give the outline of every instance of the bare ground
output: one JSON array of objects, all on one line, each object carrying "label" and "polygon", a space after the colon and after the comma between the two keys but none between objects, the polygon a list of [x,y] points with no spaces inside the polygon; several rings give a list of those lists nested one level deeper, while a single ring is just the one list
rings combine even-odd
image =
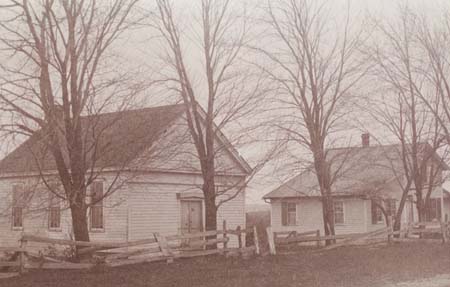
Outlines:
[{"label": "bare ground", "polygon": [[429,278],[420,279],[401,282],[394,284],[390,284],[383,286],[386,287],[438,287],[446,287],[450,286],[450,274],[446,274],[448,275],[439,275]]},{"label": "bare ground", "polygon": [[439,244],[402,243],[389,246],[381,246],[376,248],[364,247],[345,247],[324,252],[314,252],[310,250],[298,250],[287,255],[257,257],[245,260],[236,258],[213,257],[179,260],[169,266],[164,262],[135,265],[111,269],[107,268],[98,268],[94,270],[72,271],[31,271],[24,276],[0,280],[0,286],[19,287],[42,287],[109,286],[113,287],[124,286],[225,286],[229,287],[236,286],[331,286],[335,287],[344,286],[412,287],[421,286],[441,287],[450,285],[450,246]]}]

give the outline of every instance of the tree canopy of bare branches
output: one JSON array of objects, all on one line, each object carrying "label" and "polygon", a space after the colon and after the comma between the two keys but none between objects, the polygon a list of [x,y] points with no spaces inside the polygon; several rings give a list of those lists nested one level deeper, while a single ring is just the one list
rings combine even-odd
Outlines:
[{"label": "tree canopy of bare branches", "polygon": [[0,84],[2,88],[0,95],[1,109],[11,115],[11,123],[3,126],[3,130],[12,134],[20,134],[30,137],[40,135],[46,148],[55,160],[58,177],[64,189],[64,194],[54,193],[68,202],[71,211],[73,230],[76,240],[89,241],[86,194],[87,187],[94,181],[97,174],[93,172],[97,159],[98,140],[92,139],[91,128],[83,127],[82,120],[91,119],[90,126],[96,126],[95,115],[109,108],[121,109],[134,91],[125,88],[128,78],[114,73],[108,67],[113,59],[110,51],[113,44],[132,24],[130,15],[138,0],[113,0],[104,5],[94,0],[78,1],[74,0],[62,1],[47,0],[39,1],[17,0],[4,0],[9,3],[2,7],[7,18],[0,22],[2,52],[7,59],[1,63],[2,74]]},{"label": "tree canopy of bare branches", "polygon": [[324,229],[326,234],[334,234],[334,226],[332,192],[333,179],[330,169],[330,159],[327,159],[327,145],[333,139],[329,136],[342,128],[342,121],[350,109],[350,93],[352,89],[364,73],[362,62],[355,57],[361,40],[360,33],[353,33],[350,28],[350,19],[348,13],[341,29],[330,29],[330,25],[334,25],[331,21],[329,7],[323,2],[300,0],[268,1],[264,9],[266,17],[262,20],[267,28],[267,47],[256,49],[273,65],[263,68],[278,88],[276,99],[280,108],[280,114],[276,126],[287,134],[288,141],[293,142],[309,151],[312,155],[313,161],[312,165],[317,176],[323,203],[323,213]]},{"label": "tree canopy of bare branches", "polygon": [[[410,10],[407,6],[399,7],[399,17],[392,23],[377,23],[377,30],[380,41],[367,50],[374,62],[374,75],[378,84],[377,95],[370,103],[369,109],[373,119],[380,123],[384,130],[389,132],[399,144],[395,160],[400,160],[401,166],[391,166],[396,175],[397,180],[403,191],[398,210],[395,217],[394,228],[400,229],[401,215],[408,195],[413,189],[416,197],[416,205],[420,220],[424,220],[426,209],[432,192],[442,181],[441,173],[446,153],[444,137],[445,127],[440,123],[443,113],[439,107],[442,103],[438,100],[427,101],[430,97],[435,99],[437,90],[427,74],[430,66],[427,62],[423,60],[425,55],[422,42],[420,38],[421,22],[417,14]],[[437,152],[441,152],[441,157],[437,156]]]},{"label": "tree canopy of bare branches", "polygon": [[[165,64],[166,68],[163,76],[167,83],[167,87],[179,95],[184,105],[188,127],[192,137],[200,164],[203,181],[202,190],[204,195],[206,216],[205,225],[207,230],[216,229],[217,209],[225,202],[234,198],[240,194],[249,180],[263,165],[267,160],[260,161],[250,174],[246,181],[233,185],[234,191],[230,193],[231,187],[220,191],[216,185],[216,177],[218,173],[217,158],[225,147],[217,144],[216,139],[220,129],[233,127],[239,129],[238,122],[254,114],[264,93],[264,82],[262,76],[248,68],[246,64],[245,53],[246,45],[249,40],[249,20],[246,9],[240,10],[235,8],[239,3],[231,1],[206,0],[198,1],[199,7],[194,10],[194,15],[189,14],[190,23],[198,23],[191,30],[182,27],[179,12],[170,0],[157,0],[157,8],[159,12],[153,25],[162,37],[166,53],[160,57]],[[186,47],[193,47],[189,54]],[[188,60],[195,58],[194,64]],[[233,144],[237,142],[232,138]],[[268,153],[273,156],[273,151]],[[240,134],[245,135],[248,131]]]}]

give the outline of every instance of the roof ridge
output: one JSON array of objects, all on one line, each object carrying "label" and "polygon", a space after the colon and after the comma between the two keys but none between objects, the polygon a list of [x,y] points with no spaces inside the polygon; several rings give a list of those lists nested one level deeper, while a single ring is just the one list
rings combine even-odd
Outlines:
[{"label": "roof ridge", "polygon": [[[106,125],[106,128],[112,132],[104,133],[97,140],[102,143],[101,147],[103,154],[97,162],[105,166],[109,166],[116,165],[120,162],[131,160],[137,157],[145,146],[149,146],[158,139],[164,126],[171,125],[182,114],[176,110],[183,106],[180,104],[174,104],[170,105],[158,106],[126,110],[82,116],[80,118],[82,121],[81,125],[85,127],[87,122],[99,120],[94,126],[99,125]],[[10,152],[5,155],[0,161],[0,173],[19,172],[26,172],[36,170],[36,160],[34,152],[41,153],[39,160],[43,170],[55,169],[52,155],[47,153],[40,142],[39,136],[40,130],[38,131],[21,143]],[[117,138],[117,128],[116,124],[108,125],[111,121],[115,122],[114,117],[126,119],[120,121],[126,125],[135,125],[135,132],[132,138],[125,137],[123,141]],[[156,120],[156,125],[144,135],[140,135],[138,129],[144,126],[148,119]],[[132,152],[128,153],[112,152],[112,148],[121,148],[126,144],[135,145]],[[115,141],[109,145],[109,141]]]},{"label": "roof ridge", "polygon": [[[392,144],[381,144],[366,146],[350,146],[344,147],[328,148],[325,150],[333,150],[350,149],[366,149],[375,148],[390,147],[399,146],[402,144],[400,143],[394,143]],[[429,143],[425,141],[424,142],[420,142],[417,144],[429,144]],[[409,143],[405,144],[408,145],[412,145]]]},{"label": "roof ridge", "polygon": [[94,116],[100,116],[117,114],[124,113],[138,112],[151,111],[155,111],[165,109],[178,107],[182,107],[184,105],[180,103],[178,104],[174,104],[158,106],[145,107],[141,108],[133,109],[126,109],[117,111],[113,111],[102,113],[101,113],[86,115],[81,116],[81,118],[86,118]]}]

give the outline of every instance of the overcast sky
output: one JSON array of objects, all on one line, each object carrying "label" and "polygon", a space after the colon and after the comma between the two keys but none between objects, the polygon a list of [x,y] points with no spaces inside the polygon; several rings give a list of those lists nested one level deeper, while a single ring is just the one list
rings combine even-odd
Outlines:
[{"label": "overcast sky", "polygon": [[[141,76],[144,78],[152,78],[152,70],[162,63],[157,61],[161,46],[153,39],[154,35],[148,28],[142,28],[125,35],[117,48],[122,55],[123,66],[133,70],[137,70],[142,71]],[[358,25],[369,16],[385,20],[391,20],[395,19],[396,11],[399,5],[407,3],[413,9],[417,11],[421,11],[430,16],[436,15],[442,11],[442,7],[450,5],[448,0],[413,0],[407,1],[385,0],[350,0],[351,13],[354,18],[353,25]],[[258,176],[248,190],[247,197],[249,203],[262,203],[261,197],[279,184],[289,176],[285,172],[280,175],[274,174],[273,164]],[[183,16],[183,23],[188,31],[191,24],[192,14],[196,14],[198,10],[198,1],[194,0],[175,0],[178,9],[178,13]],[[173,101],[173,98],[159,97],[155,96],[159,91],[149,89],[147,93],[148,105],[162,104]],[[327,4],[332,8],[337,17],[344,12],[348,1],[346,0],[329,0]],[[236,0],[236,7],[240,7],[243,3],[247,3],[249,7],[254,7],[252,13],[257,18],[261,12],[257,8],[263,1],[252,0],[242,1]],[[257,145],[250,148],[240,150],[244,157],[250,158],[259,151]],[[190,53],[190,61],[193,67],[197,67],[201,66],[201,61],[196,53]],[[154,0],[141,0],[141,8],[151,11],[154,6]],[[357,132],[348,135],[355,138],[355,143],[359,141]],[[282,159],[276,163],[278,167],[283,165]]]}]

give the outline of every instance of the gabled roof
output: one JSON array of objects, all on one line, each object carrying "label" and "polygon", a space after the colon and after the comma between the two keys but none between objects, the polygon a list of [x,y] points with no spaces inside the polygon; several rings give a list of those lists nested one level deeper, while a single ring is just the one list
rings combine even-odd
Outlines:
[{"label": "gabled roof", "polygon": [[[334,196],[356,196],[364,194],[370,190],[378,189],[382,186],[403,176],[403,169],[399,151],[400,151],[401,145],[377,145],[379,146],[358,147],[340,148],[327,150],[327,159],[331,163],[332,183],[332,192]],[[274,190],[265,195],[263,199],[313,197],[317,197],[321,196],[316,174],[312,166],[311,169],[305,171],[300,174],[293,177]],[[441,163],[444,170],[449,169],[445,163]]]},{"label": "gabled roof", "polygon": [[[227,149],[226,149],[231,155],[231,156],[244,171],[247,174],[251,174],[253,170],[252,168],[247,162],[239,153],[229,141],[227,138],[221,131],[215,123],[214,124],[215,134],[218,139]],[[205,120],[206,116],[206,112],[204,110],[201,106],[198,106],[198,111],[202,119]]]},{"label": "gabled roof", "polygon": [[[90,163],[90,166],[105,168],[123,167],[141,155],[155,145],[159,144],[159,139],[170,130],[178,118],[184,114],[184,105],[168,105],[163,106],[92,115],[83,117],[81,121],[86,149],[96,150],[95,161]],[[41,171],[51,171],[56,170],[55,161],[45,142],[45,133],[38,131],[4,158],[0,163],[0,174],[13,173],[33,173]],[[240,156],[237,163],[245,162],[245,166],[241,166],[245,171],[248,165]],[[233,148],[232,155],[238,154],[233,147],[228,148]],[[157,147],[164,149],[165,147]]]}]

